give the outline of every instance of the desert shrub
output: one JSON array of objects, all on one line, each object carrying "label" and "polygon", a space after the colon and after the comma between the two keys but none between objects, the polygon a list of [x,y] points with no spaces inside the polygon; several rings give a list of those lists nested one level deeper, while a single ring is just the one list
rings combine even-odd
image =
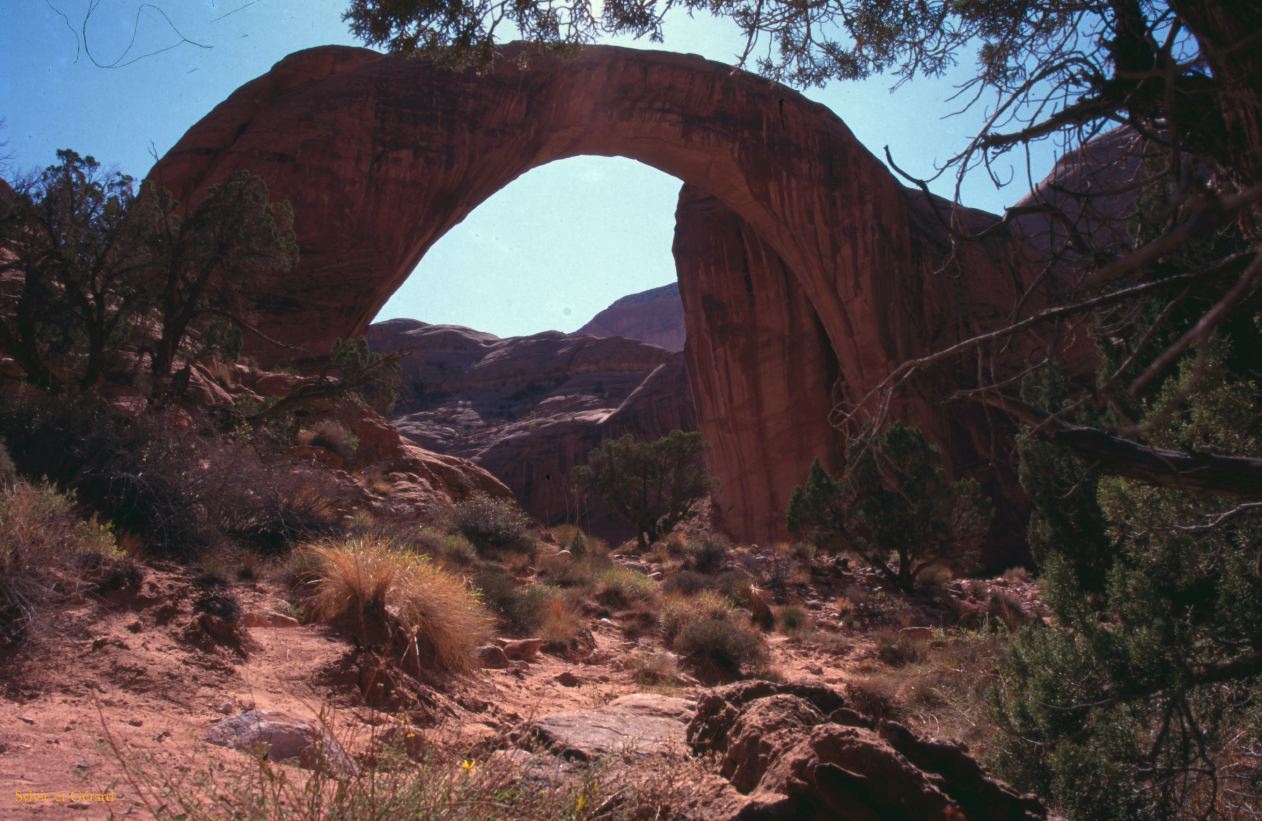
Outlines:
[{"label": "desert shrub", "polygon": [[761,633],[741,621],[730,618],[703,617],[686,620],[672,646],[688,660],[701,677],[712,680],[721,680],[735,678],[763,665],[767,658],[766,645]]},{"label": "desert shrub", "polygon": [[707,534],[701,538],[689,543],[685,551],[684,567],[699,573],[710,575],[717,574],[721,569],[731,545],[724,539],[714,534]]},{"label": "desert shrub", "polygon": [[789,605],[779,609],[776,615],[777,628],[784,634],[791,636],[798,636],[810,628],[811,620],[806,610],[800,606],[794,605]]},{"label": "desert shrub", "polygon": [[351,632],[364,647],[387,647],[399,654],[402,664],[437,673],[464,672],[474,665],[474,650],[489,634],[489,619],[476,593],[470,590],[462,580],[437,568],[423,555],[392,549],[389,543],[354,537],[310,548],[320,562],[316,577],[309,586],[306,603],[309,616],[338,625]]},{"label": "desert shrub", "polygon": [[694,595],[708,589],[712,589],[715,583],[714,578],[693,570],[682,569],[668,577],[662,582],[662,591],[666,594],[674,594],[688,596]]},{"label": "desert shrub", "polygon": [[638,684],[648,686],[673,684],[679,680],[680,673],[676,657],[671,653],[637,651],[628,656],[624,666]]},{"label": "desert shrub", "polygon": [[901,667],[921,660],[924,656],[924,649],[923,642],[909,638],[902,631],[895,629],[882,629],[874,631],[871,635],[875,642],[877,658],[890,667]]},{"label": "desert shrub", "polygon": [[452,520],[453,527],[472,543],[480,551],[500,551],[513,553],[530,554],[535,550],[535,540],[531,530],[531,519],[513,500],[494,497],[484,493],[478,493],[454,505]]},{"label": "desert shrub", "polygon": [[611,567],[600,575],[597,584],[597,599],[612,607],[628,607],[653,601],[657,595],[657,584],[642,572],[623,567]]},{"label": "desert shrub", "polygon": [[748,614],[736,608],[731,601],[715,591],[706,591],[698,595],[689,597],[670,597],[663,604],[660,619],[661,631],[666,644],[681,654],[698,675],[709,680],[729,679],[761,666],[768,657],[763,635],[749,624]]},{"label": "desert shrub", "polygon": [[581,557],[566,558],[555,555],[541,557],[538,563],[539,576],[549,583],[566,588],[573,588],[590,591],[595,587],[599,578],[610,569],[611,563],[606,554],[594,550]]},{"label": "desert shrub", "polygon": [[575,469],[572,476],[579,487],[600,497],[620,516],[635,528],[638,545],[643,549],[671,531],[683,518],[694,502],[704,496],[713,484],[713,479],[706,474],[701,463],[701,457],[707,446],[700,433],[676,430],[652,442],[639,442],[630,435],[607,439],[595,450],[589,453],[586,464]]},{"label": "desert shrub", "polygon": [[311,444],[325,449],[339,456],[348,465],[353,462],[359,446],[358,437],[349,429],[334,419],[327,418],[317,421],[311,428]]},{"label": "desert shrub", "polygon": [[846,468],[839,480],[831,477],[816,459],[804,484],[793,491],[787,514],[788,527],[795,532],[808,532],[815,545],[833,550],[853,550],[897,589],[911,594],[922,571],[946,562],[961,570],[970,569],[976,562],[994,510],[975,479],[949,480],[940,453],[916,428],[897,422],[884,430],[849,442]]},{"label": "desert shrub", "polygon": [[481,593],[483,601],[501,618],[514,633],[532,634],[538,630],[542,622],[545,608],[550,600],[560,595],[560,590],[554,586],[543,584],[520,584],[510,575],[498,569],[488,568],[475,575],[474,584]]},{"label": "desert shrub", "polygon": [[458,565],[468,565],[477,559],[477,551],[471,542],[460,533],[445,533],[435,527],[415,527],[401,537],[401,541],[412,549],[425,554],[436,560]]},{"label": "desert shrub", "polygon": [[807,563],[813,561],[817,553],[817,546],[813,543],[809,541],[795,541],[789,547],[789,551],[790,555],[800,562]]},{"label": "desert shrub", "polygon": [[[85,519],[76,511],[73,499],[44,484],[34,485],[19,481],[9,488],[0,491],[0,647],[19,644],[25,639],[39,601],[66,586],[49,584],[53,577],[65,574],[77,560],[86,555],[116,556],[119,552],[111,529],[94,518]],[[71,587],[78,586],[77,574],[68,581]]]},{"label": "desert shrub", "polygon": [[663,603],[659,619],[662,635],[667,645],[673,644],[686,621],[696,618],[738,618],[733,603],[720,594],[713,591],[704,591],[698,595],[690,596],[670,596]]},{"label": "desert shrub", "polygon": [[337,527],[337,503],[343,493],[327,472],[295,465],[287,461],[269,462],[247,442],[189,429],[187,417],[173,412],[128,416],[91,399],[56,401],[35,391],[13,391],[0,398],[0,433],[9,441],[11,454],[22,474],[46,477],[61,488],[73,491],[79,504],[113,524],[117,531],[135,534],[152,553],[189,560],[225,542],[236,541],[266,552],[280,552],[301,541],[329,534]]},{"label": "desert shrub", "polygon": [[749,607],[753,593],[754,584],[753,579],[747,572],[736,570],[721,573],[716,580],[715,587],[723,596],[742,607]]}]

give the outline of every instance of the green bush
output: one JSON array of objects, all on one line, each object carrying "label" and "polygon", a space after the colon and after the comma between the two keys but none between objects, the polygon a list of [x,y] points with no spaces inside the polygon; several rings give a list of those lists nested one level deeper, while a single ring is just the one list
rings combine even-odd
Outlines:
[{"label": "green bush", "polygon": [[636,529],[637,542],[642,549],[671,531],[687,513],[693,503],[705,495],[714,483],[704,470],[700,459],[707,446],[700,433],[676,430],[653,442],[639,442],[630,435],[605,440],[600,447],[589,454],[586,465],[576,468],[573,474],[577,486],[601,498],[619,515]]},{"label": "green bush", "polygon": [[[76,510],[73,498],[62,494],[47,484],[34,485],[19,481],[0,493],[0,647],[18,645],[25,639],[39,601],[68,586],[73,589],[80,583],[80,574],[73,570],[75,564],[91,557],[113,558],[120,555],[112,530],[94,517],[84,519]],[[56,584],[50,583],[60,576],[64,578]]]},{"label": "green bush", "polygon": [[799,636],[811,626],[811,620],[806,610],[799,605],[789,605],[779,609],[776,615],[777,625],[781,633],[791,636]]},{"label": "green bush", "polygon": [[657,595],[657,584],[643,573],[632,569],[621,567],[611,567],[600,576],[597,583],[597,598],[603,603],[613,607],[628,607],[653,601]]},{"label": "green bush", "polygon": [[807,531],[815,545],[834,550],[853,550],[895,587],[906,593],[913,593],[918,575],[944,561],[962,572],[974,567],[994,511],[975,479],[949,480],[940,453],[916,428],[896,422],[884,430],[849,442],[846,468],[839,480],[830,476],[816,459],[804,484],[793,491],[787,513],[788,528],[795,532]]},{"label": "green bush", "polygon": [[676,650],[688,660],[702,678],[709,680],[724,680],[738,677],[763,665],[768,657],[765,642],[760,633],[748,625],[729,618],[702,617],[685,621],[673,645]]},{"label": "green bush", "polygon": [[493,497],[484,493],[478,493],[454,505],[452,525],[480,551],[489,551],[530,554],[535,551],[535,541],[531,528],[531,519],[513,500]]}]

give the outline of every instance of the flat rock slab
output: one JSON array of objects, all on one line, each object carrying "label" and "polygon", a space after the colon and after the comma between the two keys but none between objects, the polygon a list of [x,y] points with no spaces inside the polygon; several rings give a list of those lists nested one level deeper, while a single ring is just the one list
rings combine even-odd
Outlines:
[{"label": "flat rock slab", "polygon": [[251,753],[265,755],[268,760],[276,762],[294,760],[302,766],[313,769],[319,766],[331,768],[343,773],[355,771],[355,764],[336,741],[308,722],[284,713],[264,710],[251,710],[216,722],[206,734],[205,740],[210,743]]},{"label": "flat rock slab", "polygon": [[587,761],[614,754],[646,755],[679,753],[685,749],[686,723],[692,715],[692,703],[684,699],[647,694],[632,694],[618,699],[602,708],[568,711],[540,718],[533,724],[534,735],[564,757]]}]

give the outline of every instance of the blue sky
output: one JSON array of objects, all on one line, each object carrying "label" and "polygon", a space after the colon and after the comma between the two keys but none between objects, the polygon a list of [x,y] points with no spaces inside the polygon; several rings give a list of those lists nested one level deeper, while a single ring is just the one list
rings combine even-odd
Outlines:
[{"label": "blue sky", "polygon": [[[7,176],[52,164],[56,148],[71,147],[138,177],[192,125],[240,85],[263,73],[289,52],[325,43],[355,44],[341,19],[346,0],[102,0],[83,29],[90,0],[0,0],[0,114]],[[585,157],[562,161],[531,171],[495,195],[439,241],[379,315],[460,324],[505,336],[554,329],[572,331],[616,298],[674,280],[670,248],[678,180],[628,159]],[[876,155],[887,144],[903,169],[924,175],[967,143],[981,121],[981,108],[951,119],[953,83],[968,77],[967,67],[940,81],[916,80],[891,93],[892,80],[880,77],[861,83],[836,83],[807,95],[831,107]],[[680,16],[668,22],[664,44],[614,42],[695,53],[729,63],[742,43],[730,22]],[[997,212],[1027,191],[1023,157],[1014,183],[1000,191],[976,174],[962,197],[967,204]],[[1033,178],[1042,177],[1051,163],[1048,151],[1036,156]],[[942,180],[939,192],[950,196],[953,180]]]}]

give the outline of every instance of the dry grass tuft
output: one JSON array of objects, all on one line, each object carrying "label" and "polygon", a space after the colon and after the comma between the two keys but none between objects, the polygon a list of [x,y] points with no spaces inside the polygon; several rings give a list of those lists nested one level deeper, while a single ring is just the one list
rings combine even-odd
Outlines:
[{"label": "dry grass tuft", "polygon": [[469,671],[475,664],[474,650],[489,635],[490,619],[477,596],[461,579],[434,566],[425,556],[393,549],[388,542],[366,537],[354,537],[309,548],[316,561],[305,604],[308,616],[347,628],[365,647],[386,646],[401,654],[402,666],[430,672],[453,673]]}]

